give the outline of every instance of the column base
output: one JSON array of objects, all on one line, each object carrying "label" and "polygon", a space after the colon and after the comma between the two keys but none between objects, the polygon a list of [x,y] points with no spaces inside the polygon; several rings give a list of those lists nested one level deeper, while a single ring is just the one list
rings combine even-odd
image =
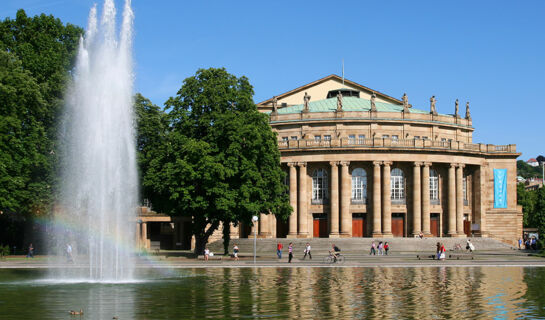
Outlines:
[{"label": "column base", "polygon": [[309,238],[311,237],[308,233],[306,234],[299,234],[298,233],[297,238]]},{"label": "column base", "polygon": [[[415,232],[411,234],[413,237],[419,237],[420,233],[421,232]],[[422,234],[424,234],[423,231]]]},{"label": "column base", "polygon": [[447,237],[456,237],[459,236],[455,233],[449,233],[448,232]]},{"label": "column base", "polygon": [[391,233],[383,233],[382,236],[384,238],[393,238],[393,234]]},{"label": "column base", "polygon": [[267,238],[272,238],[272,237],[270,233],[260,233],[262,234],[258,234],[257,237],[258,238],[262,239]]},{"label": "column base", "polygon": [[340,238],[348,238],[352,237],[352,235],[348,233],[341,233],[340,236]]},{"label": "column base", "polygon": [[383,236],[383,234],[381,233],[372,233],[372,238],[382,238]]},{"label": "column base", "polygon": [[292,239],[297,238],[297,234],[289,234],[285,237],[287,238],[291,238]]},{"label": "column base", "polygon": [[464,233],[460,234],[457,234],[457,237],[462,238],[467,238],[467,235]]},{"label": "column base", "polygon": [[340,234],[336,233],[331,233],[330,235],[329,233],[329,238],[340,238]]}]

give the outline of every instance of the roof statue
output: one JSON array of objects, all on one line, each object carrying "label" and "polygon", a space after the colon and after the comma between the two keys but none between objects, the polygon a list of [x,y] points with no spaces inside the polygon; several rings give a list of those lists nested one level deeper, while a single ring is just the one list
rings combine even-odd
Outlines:
[{"label": "roof statue", "polygon": [[437,115],[436,106],[436,100],[435,96],[432,96],[430,99],[430,113],[434,115]]},{"label": "roof statue", "polygon": [[312,97],[308,95],[306,91],[304,97],[304,107],[303,112],[308,112],[309,110],[309,102],[311,98]]},{"label": "roof statue", "polygon": [[337,96],[337,111],[342,111],[343,106],[342,103],[342,99],[343,99],[342,95],[340,91],[338,91]]},{"label": "roof statue", "polygon": [[371,106],[371,111],[373,112],[377,112],[376,105],[376,95],[373,91],[373,93],[370,100]]},{"label": "roof statue", "polygon": [[272,111],[273,113],[277,113],[277,98],[278,97],[274,96],[272,102]]},{"label": "roof statue", "polygon": [[465,118],[469,120],[471,120],[470,110],[469,105],[469,100],[466,104],[466,114]]},{"label": "roof statue", "polygon": [[456,99],[455,104],[455,116],[456,118],[460,118],[459,111],[459,101],[460,100]]},{"label": "roof statue", "polygon": [[409,108],[408,98],[405,92],[402,98],[403,104],[403,112],[405,113],[409,113],[409,111],[410,113]]}]

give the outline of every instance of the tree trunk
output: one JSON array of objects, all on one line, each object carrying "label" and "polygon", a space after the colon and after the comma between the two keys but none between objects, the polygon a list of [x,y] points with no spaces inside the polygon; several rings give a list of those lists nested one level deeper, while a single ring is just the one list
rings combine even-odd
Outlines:
[{"label": "tree trunk", "polygon": [[194,220],[195,226],[195,248],[194,252],[197,256],[204,254],[204,250],[209,238],[212,234],[219,226],[219,222],[216,221],[211,223],[208,229],[205,229],[209,222],[205,221],[198,221]]},{"label": "tree trunk", "polygon": [[224,255],[228,255],[229,254],[230,236],[230,222],[227,221],[226,223],[224,220],[223,225],[223,241],[224,251]]}]

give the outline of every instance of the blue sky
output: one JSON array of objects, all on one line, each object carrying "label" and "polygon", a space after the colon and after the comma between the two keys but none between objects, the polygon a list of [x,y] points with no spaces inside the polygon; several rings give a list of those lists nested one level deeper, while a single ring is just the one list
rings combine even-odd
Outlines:
[{"label": "blue sky", "polygon": [[[469,99],[475,132],[474,143],[516,144],[523,160],[545,153],[545,140],[541,136],[545,114],[545,1],[342,1],[167,1],[133,0],[135,15],[135,32],[136,90],[160,106],[176,93],[185,78],[193,75],[198,68],[223,67],[237,76],[246,75],[254,86],[256,103],[333,73],[341,74],[341,60],[345,60],[345,78],[398,98],[406,91],[410,102],[417,108],[429,110],[429,96],[436,95],[438,113],[453,113],[455,98],[460,99],[462,108]],[[2,0],[0,18],[14,17],[17,9],[22,7],[30,15],[44,13],[53,15],[65,21],[85,27],[89,8],[96,1],[101,9],[102,0]],[[116,0],[120,12],[124,1]]]}]

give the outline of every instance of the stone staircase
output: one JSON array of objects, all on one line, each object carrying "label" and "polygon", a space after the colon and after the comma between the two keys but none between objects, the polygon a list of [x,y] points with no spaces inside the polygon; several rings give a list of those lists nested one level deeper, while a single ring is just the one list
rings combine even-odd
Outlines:
[{"label": "stone staircase", "polygon": [[[312,246],[312,254],[319,255],[326,255],[331,248],[332,244],[336,244],[345,255],[360,255],[369,253],[372,241],[378,245],[379,241],[388,242],[390,247],[390,254],[429,253],[435,252],[436,242],[442,242],[447,250],[453,249],[455,244],[459,243],[465,251],[466,242],[467,238],[375,238],[339,238],[335,239],[325,238],[293,239],[279,238],[260,239],[258,238],[256,242],[256,251],[258,256],[263,257],[272,257],[276,256],[276,246],[279,241],[284,245],[283,255],[286,255],[288,245],[291,241],[294,246],[294,251],[296,255],[302,255],[307,241]],[[477,252],[481,251],[500,251],[504,253],[512,251],[513,247],[495,239],[487,238],[470,238]],[[232,253],[232,248],[235,243],[238,245],[241,255],[253,255],[254,245],[254,238],[243,238],[241,239],[231,239],[229,252]],[[223,241],[219,240],[208,244],[209,249],[215,253],[223,253]]]}]

